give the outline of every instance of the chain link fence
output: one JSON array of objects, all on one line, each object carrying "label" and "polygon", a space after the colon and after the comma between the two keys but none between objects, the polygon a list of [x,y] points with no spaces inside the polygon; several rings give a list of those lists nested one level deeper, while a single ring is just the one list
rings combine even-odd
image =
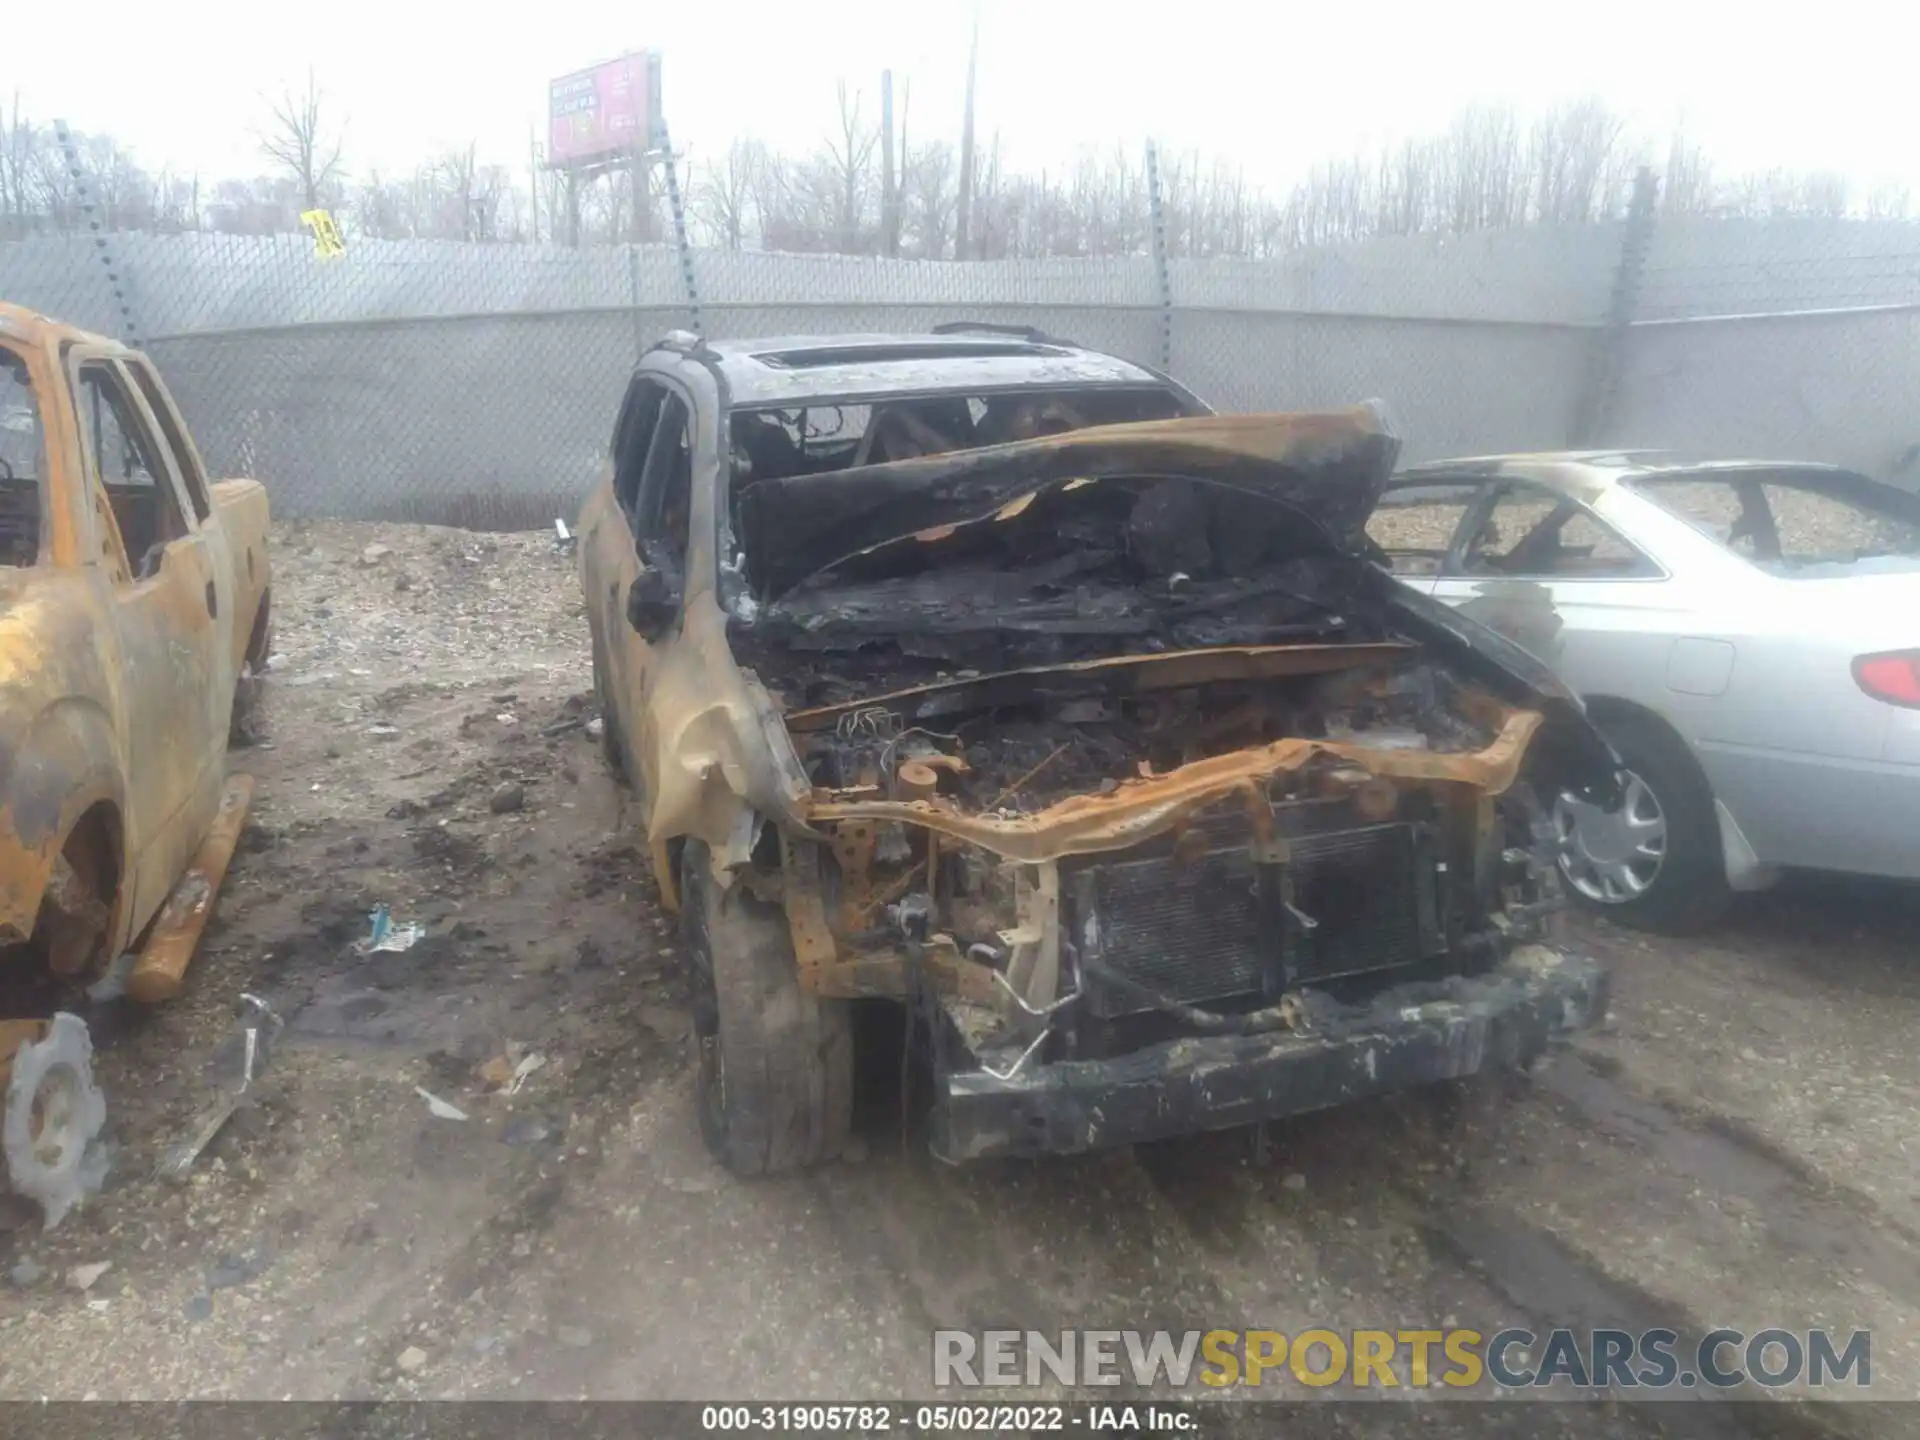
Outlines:
[{"label": "chain link fence", "polygon": [[1566,446],[1578,439],[1603,385],[1597,442],[1832,460],[1920,485],[1920,226],[1899,222],[1694,220],[1652,225],[1639,246],[1629,244],[1625,223],[1382,239],[1259,262],[1138,257],[950,263],[628,245],[585,249],[421,241],[351,243],[344,255],[322,259],[307,236],[45,235],[0,244],[0,297],[138,343],[156,357],[214,470],[265,479],[278,515],[405,519],[493,528],[529,526],[572,513],[600,470],[619,397],[636,357],[663,331],[694,324],[689,269],[707,336],[908,331],[962,318],[1025,325],[1168,369],[1221,410],[1304,409],[1384,398],[1405,438],[1407,459]]}]

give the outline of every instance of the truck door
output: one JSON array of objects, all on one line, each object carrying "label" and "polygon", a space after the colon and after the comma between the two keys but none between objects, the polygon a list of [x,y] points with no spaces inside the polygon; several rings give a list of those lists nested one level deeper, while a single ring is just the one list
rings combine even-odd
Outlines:
[{"label": "truck door", "polygon": [[219,670],[216,617],[220,596],[204,538],[191,522],[177,473],[143,402],[115,358],[76,347],[70,359],[89,490],[88,507],[119,649],[120,722],[128,767],[129,829],[135,844],[135,914],[143,919],[158,905],[190,857],[217,803],[224,762],[225,726],[211,730],[209,695]]}]

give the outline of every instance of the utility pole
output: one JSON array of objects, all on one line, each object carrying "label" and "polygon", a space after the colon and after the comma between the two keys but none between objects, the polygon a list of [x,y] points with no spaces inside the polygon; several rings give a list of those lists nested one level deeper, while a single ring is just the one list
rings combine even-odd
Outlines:
[{"label": "utility pole", "polygon": [[529,133],[529,155],[530,203],[532,243],[538,245],[540,237],[539,225],[540,199],[538,152],[534,129],[530,124]]},{"label": "utility pole", "polygon": [[631,234],[634,243],[643,243],[653,240],[650,212],[652,153],[646,146],[652,143],[650,138],[646,144],[636,143],[627,159],[631,187],[633,207]]},{"label": "utility pole", "polygon": [[881,87],[883,166],[882,181],[882,240],[884,253],[891,258],[897,256],[899,235],[897,178],[895,153],[893,98],[893,74],[890,68],[882,72]]},{"label": "utility pole", "polygon": [[976,4],[973,17],[968,63],[961,144],[959,187],[957,202],[955,259],[965,259],[969,248],[974,161],[975,97],[979,19],[979,12]]}]

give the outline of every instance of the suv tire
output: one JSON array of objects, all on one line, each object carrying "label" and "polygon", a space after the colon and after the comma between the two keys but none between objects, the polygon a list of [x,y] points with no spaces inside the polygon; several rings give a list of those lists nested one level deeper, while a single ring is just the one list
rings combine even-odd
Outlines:
[{"label": "suv tire", "polygon": [[682,935],[691,974],[696,1092],[703,1138],[716,1159],[737,1175],[750,1176],[800,1169],[835,1158],[845,1149],[852,1125],[853,1043],[848,1002],[816,997],[802,991],[785,912],[746,894],[739,884],[722,893],[713,881],[706,845],[689,840],[679,865]]},{"label": "suv tire", "polygon": [[628,783],[629,771],[620,735],[620,718],[611,698],[611,691],[606,679],[608,667],[596,626],[592,636],[592,668],[596,706],[601,724],[600,743],[605,761],[615,780],[622,783]]}]

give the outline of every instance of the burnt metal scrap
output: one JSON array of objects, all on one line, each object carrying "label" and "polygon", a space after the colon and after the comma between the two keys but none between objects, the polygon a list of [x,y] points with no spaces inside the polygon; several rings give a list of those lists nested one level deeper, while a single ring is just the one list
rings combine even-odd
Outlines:
[{"label": "burnt metal scrap", "polygon": [[0,1145],[12,1190],[42,1206],[45,1229],[53,1229],[104,1182],[109,1161],[100,1139],[106,1119],[106,1100],[93,1075],[91,1039],[84,1021],[63,1011],[39,1027],[40,1035],[12,1051],[7,1071],[3,1114],[0,1118]]},{"label": "burnt metal scrap", "polygon": [[1324,1029],[1173,1039],[1143,1048],[1118,1063],[1067,1059],[1023,1074],[997,1076],[982,1069],[955,1074],[947,1104],[936,1113],[932,1148],[944,1160],[1086,1151],[1125,1141],[1138,1142],[1320,1109],[1414,1085],[1475,1074],[1493,1064],[1526,1065],[1568,1029],[1597,1023],[1605,1014],[1608,992],[1605,972],[1592,960],[1539,950],[1521,953],[1504,973],[1386,988],[1363,1004],[1332,1006]]},{"label": "burnt metal scrap", "polygon": [[1253,506],[1163,490],[1145,503],[1144,528],[1171,536],[1187,528],[1189,550],[1233,549],[1244,541],[1234,522],[1267,520],[1278,506],[1285,530],[1307,547],[1350,554],[1364,543],[1364,525],[1391,474],[1400,446],[1380,408],[1366,406],[1330,414],[1185,418],[1100,426],[1031,440],[825,473],[761,480],[738,493],[738,525],[761,590],[774,595],[845,557],[940,527],[976,523],[1025,498],[1107,477],[1171,477],[1258,498]]}]

